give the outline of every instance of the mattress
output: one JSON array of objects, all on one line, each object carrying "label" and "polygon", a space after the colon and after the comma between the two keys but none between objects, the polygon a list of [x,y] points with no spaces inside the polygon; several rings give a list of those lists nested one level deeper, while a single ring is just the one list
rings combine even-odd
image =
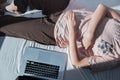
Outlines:
[{"label": "mattress", "polygon": [[[58,51],[62,52],[61,51],[66,53],[67,54],[68,49],[66,48],[60,48],[56,46],[49,45],[45,45],[37,43],[33,41],[31,41],[24,39],[12,37],[5,36],[7,37],[0,37],[0,44],[1,42],[0,47],[0,71],[1,75],[0,76],[0,80],[15,80],[16,78],[19,74],[20,70],[19,71],[21,56],[22,56],[25,49],[25,48],[29,46],[34,47],[46,49],[51,50]],[[69,55],[68,56],[67,67],[65,73],[64,80],[120,80],[120,67],[106,71],[96,73],[92,73],[89,69],[78,68],[74,68],[71,63]]]},{"label": "mattress", "polygon": [[[1,64],[0,69],[1,76],[0,74],[0,80],[15,80],[15,78],[19,75],[20,69],[19,71],[20,67],[19,69],[20,65],[21,57],[22,56],[25,49],[25,48],[29,46],[39,48],[43,48],[48,50],[61,51],[66,53],[67,49],[68,48],[60,48],[56,46],[48,45],[44,45],[37,43],[33,41],[31,41],[24,39],[12,37],[5,36],[7,37],[0,37],[0,44],[1,42],[0,47],[0,66]],[[69,65],[68,69],[70,67]]]}]

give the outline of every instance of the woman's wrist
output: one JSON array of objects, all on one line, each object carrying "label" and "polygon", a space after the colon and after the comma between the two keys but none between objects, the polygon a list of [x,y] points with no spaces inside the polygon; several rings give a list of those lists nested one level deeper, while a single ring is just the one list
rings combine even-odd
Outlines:
[{"label": "woman's wrist", "polygon": [[85,31],[88,33],[92,33],[93,34],[95,30],[93,28],[87,27],[89,28]]},{"label": "woman's wrist", "polygon": [[69,31],[69,35],[72,36],[75,34],[76,30],[74,29],[70,29]]},{"label": "woman's wrist", "polygon": [[86,33],[89,35],[94,36],[94,31],[90,29],[87,29]]}]

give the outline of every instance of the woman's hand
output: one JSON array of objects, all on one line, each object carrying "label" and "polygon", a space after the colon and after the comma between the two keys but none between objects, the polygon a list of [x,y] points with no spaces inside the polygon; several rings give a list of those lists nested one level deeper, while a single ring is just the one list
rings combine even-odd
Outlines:
[{"label": "woman's hand", "polygon": [[74,12],[71,10],[67,12],[66,20],[68,31],[76,29],[76,20]]},{"label": "woman's hand", "polygon": [[94,41],[93,37],[94,39],[94,35],[91,33],[87,31],[83,34],[83,36],[82,41],[83,45],[85,48],[86,49],[87,49],[91,46],[93,45]]},{"label": "woman's hand", "polygon": [[10,4],[5,7],[7,11],[11,12],[17,15],[19,15],[18,9],[16,5],[15,6],[14,1],[12,1],[11,4]]}]

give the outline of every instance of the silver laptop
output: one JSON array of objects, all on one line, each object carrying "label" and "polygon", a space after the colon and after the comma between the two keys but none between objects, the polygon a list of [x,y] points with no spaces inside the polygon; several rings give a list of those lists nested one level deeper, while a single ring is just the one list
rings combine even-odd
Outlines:
[{"label": "silver laptop", "polygon": [[24,55],[21,60],[20,71],[20,75],[35,77],[40,79],[41,80],[64,80],[64,73],[66,69],[67,59],[67,55],[66,53],[53,51],[43,49],[39,48],[37,48],[27,47],[25,50]]}]

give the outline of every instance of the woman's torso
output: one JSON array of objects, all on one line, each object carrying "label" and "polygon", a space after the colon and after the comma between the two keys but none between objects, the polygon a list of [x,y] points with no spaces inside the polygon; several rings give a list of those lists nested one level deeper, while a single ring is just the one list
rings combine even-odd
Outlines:
[{"label": "woman's torso", "polygon": [[[67,47],[68,45],[68,40],[69,42],[68,37],[68,30],[66,24],[66,20],[65,19],[67,14],[66,10],[65,12],[61,14],[55,26],[54,32],[56,41],[58,45],[58,46],[63,47]],[[75,9],[71,10],[75,13],[77,28],[76,29],[76,37],[78,44],[80,43],[81,44],[80,40],[81,40],[82,35],[85,31],[87,27],[88,26],[86,26],[91,18],[92,11],[91,13],[91,11],[87,11],[87,10],[83,8],[84,9]],[[67,44],[62,44],[62,43],[66,43]]]},{"label": "woman's torso", "polygon": [[[113,51],[118,51],[114,53],[117,53],[119,55],[120,48],[119,44],[120,46],[120,35],[119,37],[120,31],[120,22],[116,21],[117,20],[111,19],[106,17],[106,18],[101,21],[99,25],[98,25],[94,35],[95,37],[95,45],[94,43],[93,47],[89,48],[88,51],[87,56],[96,55],[104,55],[104,51],[105,51],[111,55],[110,49],[112,49],[114,48],[110,46],[112,46],[116,47],[116,50]],[[72,8],[73,12],[75,12],[75,15],[77,19],[76,18],[77,23],[76,36],[77,34],[76,40],[77,38],[78,51],[81,46],[81,40],[82,36],[86,30],[87,28],[88,26],[89,28],[89,23],[91,19],[92,12],[84,8]],[[69,9],[65,10],[65,11],[59,18],[56,24],[54,32],[55,37],[56,41],[56,43],[59,45],[57,46],[63,47],[67,47],[69,44],[68,35],[68,31],[66,25],[65,17],[66,15],[66,11],[70,9],[67,7]],[[102,47],[103,46],[106,48],[102,49],[101,50]],[[97,47],[100,45],[101,47]]]}]

